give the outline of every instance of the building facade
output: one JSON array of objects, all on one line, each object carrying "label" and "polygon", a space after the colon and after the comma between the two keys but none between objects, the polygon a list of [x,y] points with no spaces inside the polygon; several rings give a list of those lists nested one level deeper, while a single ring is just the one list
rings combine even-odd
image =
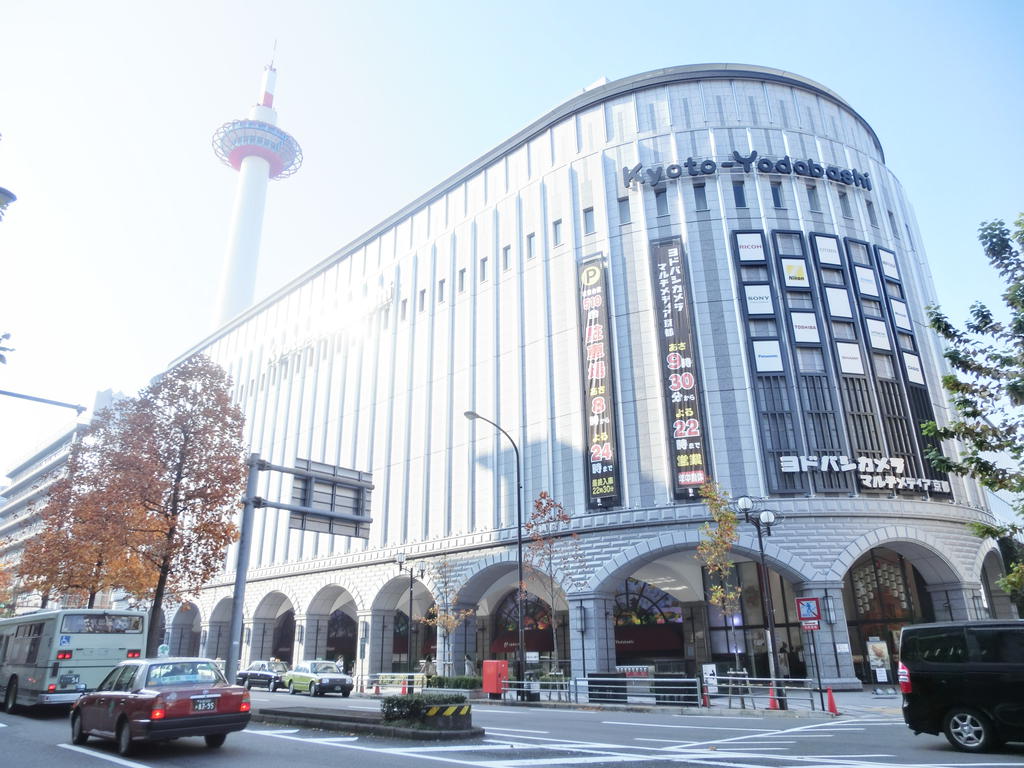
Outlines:
[{"label": "building facade", "polygon": [[[430,654],[451,674],[489,658],[512,658],[517,648],[517,470],[521,471],[524,522],[542,491],[562,504],[570,517],[550,530],[555,556],[527,571],[523,637],[534,668],[580,675],[631,664],[696,675],[708,663],[768,673],[763,589],[770,593],[780,673],[820,677],[840,689],[891,677],[895,632],[909,621],[1011,615],[1011,604],[993,583],[1003,570],[995,544],[972,537],[964,523],[992,519],[976,484],[935,472],[926,461],[918,422],[946,418],[938,343],[928,330],[922,307],[935,302],[928,266],[911,208],[871,126],[834,92],[800,76],[755,66],[709,65],[663,69],[594,87],[557,108],[222,328],[184,355],[206,353],[231,373],[253,451],[275,464],[339,466],[372,473],[374,488],[368,539],[341,537],[279,509],[257,508],[245,605],[242,659],[342,657],[359,674],[399,670]],[[742,522],[734,554],[740,606],[728,616],[706,602],[707,577],[694,551],[709,513],[698,488],[712,477],[731,497],[750,496],[777,517],[762,545],[769,578],[759,576],[758,531]],[[234,552],[224,575],[169,621],[173,648],[226,657]],[[473,612],[441,641],[422,619],[434,605]],[[286,502],[295,495],[289,475],[261,474],[259,496]],[[794,608],[797,597],[819,598],[819,630],[804,630]]]}]

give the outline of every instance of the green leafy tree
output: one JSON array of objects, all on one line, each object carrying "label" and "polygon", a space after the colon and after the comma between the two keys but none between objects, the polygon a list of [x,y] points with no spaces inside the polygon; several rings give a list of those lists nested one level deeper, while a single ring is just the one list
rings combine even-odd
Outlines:
[{"label": "green leafy tree", "polygon": [[[1020,252],[1024,245],[1024,218],[1024,213],[1016,219],[1012,233],[1002,220],[983,223],[978,232],[987,258],[1006,286],[1001,296],[1007,311],[998,313],[979,301],[973,304],[963,330],[957,328],[937,306],[928,308],[930,325],[947,344],[945,355],[952,371],[941,380],[957,414],[946,427],[929,421],[921,426],[924,434],[939,440],[958,440],[965,447],[959,458],[945,457],[937,447],[927,451],[928,459],[939,470],[973,478],[990,490],[1024,494],[1024,331],[1024,261]],[[1004,590],[1018,597],[1024,593],[1024,562],[1012,563],[1006,577],[999,582]],[[970,526],[979,536],[999,538],[1021,533],[1024,529],[1020,524],[997,526],[976,523]],[[1014,506],[1019,516],[1024,510],[1019,500]]]},{"label": "green leafy tree", "polygon": [[707,570],[709,583],[707,602],[719,608],[730,632],[730,643],[733,647],[735,669],[740,668],[737,644],[735,640],[735,628],[734,617],[740,614],[742,592],[735,577],[735,565],[731,556],[732,548],[739,539],[737,515],[729,504],[727,496],[714,481],[707,481],[700,489],[701,497],[712,519],[701,526],[701,539],[697,547],[697,554]]}]

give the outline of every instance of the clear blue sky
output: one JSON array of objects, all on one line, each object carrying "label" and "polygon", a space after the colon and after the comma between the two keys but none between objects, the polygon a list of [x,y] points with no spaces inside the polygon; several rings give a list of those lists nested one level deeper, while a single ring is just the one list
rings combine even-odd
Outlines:
[{"label": "clear blue sky", "polygon": [[[842,95],[875,129],[915,208],[943,307],[960,320],[976,298],[998,303],[999,286],[976,244],[976,229],[982,219],[1013,219],[1024,207],[1021,186],[1024,2],[689,2],[313,2],[108,2],[6,0],[0,24],[0,184],[19,195],[0,225],[0,332],[9,331],[16,350],[0,368],[0,388],[89,405],[96,390],[112,388],[132,393],[210,331],[236,176],[214,158],[209,137],[222,122],[244,116],[257,95],[260,74],[277,39],[279,124],[301,142],[306,162],[296,177],[270,185],[256,294],[269,293],[601,76],[614,79],[665,66],[717,62],[769,65],[812,78]],[[0,397],[0,473],[74,421],[73,412]]]}]

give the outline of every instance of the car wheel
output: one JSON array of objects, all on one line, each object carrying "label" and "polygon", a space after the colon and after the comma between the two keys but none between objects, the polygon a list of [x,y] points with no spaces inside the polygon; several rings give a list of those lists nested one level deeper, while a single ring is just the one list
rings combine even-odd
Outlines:
[{"label": "car wheel", "polygon": [[944,732],[950,744],[955,748],[962,751],[978,753],[987,751],[997,746],[997,738],[993,725],[985,715],[973,709],[962,707],[957,707],[947,713],[944,722]]},{"label": "car wheel", "polygon": [[73,713],[71,716],[71,740],[74,745],[83,745],[87,743],[89,737],[87,733],[82,730],[81,717],[78,713]]},{"label": "car wheel", "polygon": [[5,709],[8,714],[13,714],[17,708],[16,700],[17,702],[18,683],[17,678],[12,677],[8,683],[4,700],[5,704]]},{"label": "car wheel", "polygon": [[342,692],[342,696],[346,698],[350,696],[351,692],[351,690],[343,690]]},{"label": "car wheel", "polygon": [[272,693],[276,691],[278,686],[277,685],[276,681],[271,681],[268,685],[268,690],[271,694]]},{"label": "car wheel", "polygon": [[209,734],[204,737],[206,745],[211,748],[220,748],[225,742],[227,733],[219,733],[217,734]]},{"label": "car wheel", "polygon": [[287,688],[289,694],[293,695],[297,694],[295,689],[293,681],[289,681]]},{"label": "car wheel", "polygon": [[122,720],[119,724],[116,732],[117,746],[118,753],[123,756],[131,755],[133,749],[133,743],[131,737],[130,728],[129,724],[126,720]]},{"label": "car wheel", "polygon": [[247,690],[251,690],[252,686],[252,683],[250,679],[246,679],[244,682],[244,688]]},{"label": "car wheel", "polygon": [[314,697],[318,695],[317,685],[311,682],[309,685],[308,692],[311,697]]}]

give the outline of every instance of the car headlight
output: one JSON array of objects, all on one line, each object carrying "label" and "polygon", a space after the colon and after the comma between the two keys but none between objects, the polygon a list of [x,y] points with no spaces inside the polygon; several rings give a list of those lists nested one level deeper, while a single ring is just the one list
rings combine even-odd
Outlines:
[{"label": "car headlight", "polygon": [[325,685],[330,683],[330,679],[328,678],[321,678],[320,682]]}]

